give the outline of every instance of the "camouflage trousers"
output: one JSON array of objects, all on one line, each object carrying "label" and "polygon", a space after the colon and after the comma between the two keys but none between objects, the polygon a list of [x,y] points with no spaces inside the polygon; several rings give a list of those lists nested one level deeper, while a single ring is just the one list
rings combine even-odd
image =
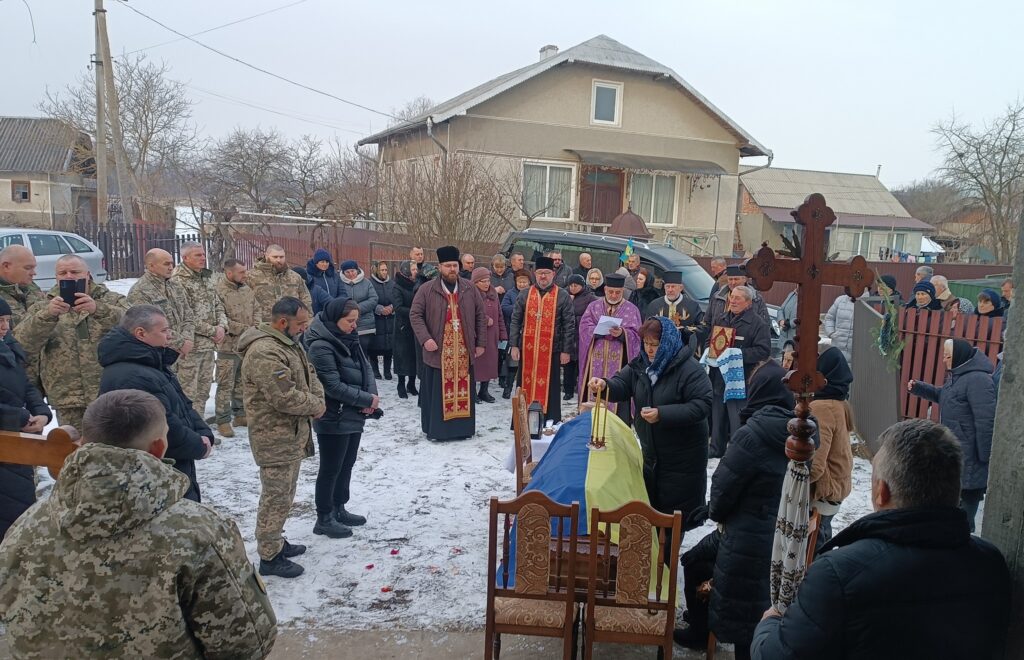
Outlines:
[{"label": "camouflage trousers", "polygon": [[301,460],[260,467],[261,492],[257,514],[255,534],[257,542],[257,551],[262,560],[271,560],[282,550],[284,542],[283,533],[284,526],[293,503],[301,464]]},{"label": "camouflage trousers", "polygon": [[205,417],[205,406],[210,394],[211,386],[213,381],[214,357],[214,350],[192,351],[187,357],[178,360],[178,369],[177,376],[185,395],[193,402],[193,407],[201,417]]},{"label": "camouflage trousers", "polygon": [[217,391],[215,399],[216,424],[223,424],[230,423],[233,417],[245,416],[243,402],[240,372],[241,364],[241,356],[234,353],[218,352],[216,364],[216,373]]},{"label": "camouflage trousers", "polygon": [[56,415],[59,426],[73,426],[80,434],[82,431],[82,425],[85,409],[85,407],[62,407],[56,409]]}]

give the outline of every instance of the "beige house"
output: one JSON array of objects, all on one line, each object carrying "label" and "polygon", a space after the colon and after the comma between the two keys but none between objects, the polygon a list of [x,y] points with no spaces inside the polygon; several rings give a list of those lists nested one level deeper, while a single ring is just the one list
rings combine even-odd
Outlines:
[{"label": "beige house", "polygon": [[737,246],[740,251],[753,254],[764,241],[776,249],[783,246],[782,235],[792,240],[797,227],[790,213],[812,193],[822,193],[838,218],[830,230],[829,254],[838,254],[839,260],[861,255],[871,260],[889,260],[900,254],[921,256],[922,238],[935,229],[931,225],[912,217],[876,176],[781,168],[741,169],[739,223],[741,245]]},{"label": "beige house", "polygon": [[517,183],[518,226],[603,232],[613,218],[629,208],[642,217],[657,240],[669,240],[685,252],[713,252],[734,242],[739,159],[773,154],[669,68],[602,34],[563,52],[552,46],[541,48],[539,61],[480,85],[413,118],[360,141],[359,145],[376,144],[381,167],[387,168],[413,159],[446,158],[453,154],[478,156],[491,171],[503,171]]},{"label": "beige house", "polygon": [[15,226],[67,230],[73,230],[76,219],[89,220],[95,218],[96,193],[95,170],[91,155],[92,145],[89,136],[56,119],[38,118],[0,117],[0,226]]}]

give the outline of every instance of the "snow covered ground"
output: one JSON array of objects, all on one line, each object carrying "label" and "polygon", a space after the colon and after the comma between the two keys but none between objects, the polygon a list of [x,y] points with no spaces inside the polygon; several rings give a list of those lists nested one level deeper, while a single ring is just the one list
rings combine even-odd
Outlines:
[{"label": "snow covered ground", "polygon": [[[380,381],[379,385],[384,418],[367,423],[352,481],[351,511],[366,515],[369,521],[350,538],[337,540],[311,534],[315,520],[314,489],[318,457],[303,462],[294,507],[285,530],[289,541],[308,545],[308,552],[296,560],[307,568],[302,577],[292,580],[269,577],[266,581],[279,621],[285,625],[314,629],[417,629],[457,631],[482,629],[486,585],[487,507],[492,494],[505,499],[514,495],[514,476],[502,467],[511,442],[509,401],[478,405],[477,436],[461,442],[439,443],[429,442],[420,431],[416,399],[399,400],[392,381]],[[196,465],[204,501],[237,521],[251,559],[258,561],[253,530],[260,488],[245,429],[237,429],[235,438],[226,438],[210,458]],[[853,492],[832,524],[835,532],[870,511],[870,463],[854,458]],[[696,543],[712,526],[686,533],[684,549]],[[114,291],[127,292],[134,280],[107,282]],[[206,416],[213,415],[213,392],[206,406]],[[714,459],[708,465],[709,480],[718,462]]]}]

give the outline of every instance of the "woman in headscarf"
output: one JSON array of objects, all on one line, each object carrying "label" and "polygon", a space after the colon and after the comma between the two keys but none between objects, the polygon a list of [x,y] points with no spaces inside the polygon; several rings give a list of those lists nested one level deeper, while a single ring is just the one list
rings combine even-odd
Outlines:
[{"label": "woman in headscarf", "polygon": [[665,317],[653,317],[642,324],[640,332],[643,348],[640,354],[608,380],[593,377],[588,384],[594,393],[606,389],[609,402],[631,402],[638,413],[634,425],[643,449],[647,487],[653,506],[664,513],[680,510],[685,516],[705,504],[708,452],[708,418],[711,410],[712,392],[709,378],[692,353],[682,342],[680,334],[671,320]]},{"label": "woman in headscarf", "polygon": [[934,310],[942,310],[942,303],[937,298],[936,289],[930,281],[922,280],[914,285],[913,294],[913,298],[907,302],[906,307],[910,308]]},{"label": "woman in headscarf", "polygon": [[374,312],[375,332],[370,341],[369,351],[368,355],[376,378],[382,378],[378,358],[382,358],[383,364],[383,379],[392,380],[391,366],[393,353],[395,320],[394,311],[394,281],[390,278],[388,264],[381,260],[372,268],[371,283],[377,295],[378,300]]},{"label": "woman in headscarf", "polygon": [[406,259],[400,263],[394,279],[395,285],[392,291],[395,314],[395,326],[393,356],[395,373],[397,374],[397,391],[400,398],[405,399],[410,395],[416,396],[418,392],[415,386],[417,370],[415,337],[410,323],[409,314],[414,295],[418,272],[416,263]]},{"label": "woman in headscarf", "polygon": [[346,512],[351,478],[365,421],[369,416],[380,417],[376,383],[369,361],[361,346],[358,333],[359,307],[354,300],[331,300],[313,320],[303,339],[309,358],[324,389],[326,408],[324,414],[313,422],[320,451],[320,459],[315,496],[317,521],[312,532],[334,538],[344,538],[352,535],[351,527],[365,524],[366,517]]},{"label": "woman in headscarf", "polygon": [[[517,299],[521,291],[528,288],[532,283],[533,278],[531,272],[525,269],[521,269],[515,272],[515,287],[504,294],[501,303],[501,308],[506,330],[510,327],[511,319]],[[507,355],[501,367],[505,372],[505,385],[502,392],[502,399],[510,399],[512,390],[515,384],[516,372],[518,368],[518,362],[511,361],[511,356]]]},{"label": "woman in headscarf", "polygon": [[977,297],[978,303],[976,309],[978,315],[991,317],[1000,317],[1004,316],[1005,312],[1000,294],[993,289],[987,288],[981,291]]},{"label": "woman in headscarf", "polygon": [[909,380],[908,392],[940,405],[940,422],[951,430],[960,442],[965,457],[961,474],[961,507],[969,516],[971,532],[975,531],[975,520],[979,506],[986,492],[996,404],[996,389],[992,379],[993,366],[985,354],[963,339],[946,339],[944,346],[944,361],[947,371],[944,386],[935,386],[921,381]]},{"label": "woman in headscarf", "polygon": [[637,287],[633,293],[629,300],[643,313],[647,308],[649,304],[662,295],[654,285],[654,277],[650,270],[646,267],[641,267],[638,272],[636,283]]},{"label": "woman in headscarf", "polygon": [[490,271],[485,267],[477,267],[472,272],[471,280],[482,297],[487,318],[487,328],[484,354],[478,358],[474,365],[474,377],[479,384],[477,395],[477,402],[495,403],[495,398],[488,393],[489,381],[498,378],[498,362],[499,342],[508,340],[507,331],[497,294],[491,284]]},{"label": "woman in headscarf", "polygon": [[[735,431],[712,478],[707,516],[721,526],[722,532],[714,531],[683,556],[685,592],[687,600],[689,626],[676,631],[676,642],[689,647],[705,648],[709,629],[722,641],[735,644],[736,658],[748,658],[754,630],[770,603],[770,567],[776,520],[788,460],[784,448],[789,434],[787,426],[794,413],[795,401],[792,393],[783,382],[786,371],[771,359],[755,367],[748,380],[746,404],[740,414],[742,426]],[[692,590],[713,576],[714,587],[709,605],[698,602]],[[692,515],[689,525],[700,524],[704,516],[699,512]]]},{"label": "woman in headscarf", "polygon": [[850,387],[853,381],[853,373],[843,353],[838,347],[821,344],[816,368],[826,377],[826,385],[816,393],[810,404],[812,414],[817,420],[820,439],[819,447],[815,452],[810,470],[810,479],[812,508],[817,509],[821,515],[817,542],[819,547],[832,538],[831,522],[843,500],[851,493],[853,460],[850,432],[853,427],[852,411],[848,402]]},{"label": "woman in headscarf", "polygon": [[587,274],[586,280],[588,286],[597,298],[602,298],[604,295],[604,276],[602,271],[598,268],[591,268]]}]

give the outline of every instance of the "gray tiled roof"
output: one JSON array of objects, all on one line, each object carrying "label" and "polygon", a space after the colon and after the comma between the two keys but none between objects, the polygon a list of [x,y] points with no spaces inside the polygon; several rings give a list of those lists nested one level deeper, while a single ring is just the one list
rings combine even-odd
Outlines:
[{"label": "gray tiled roof", "polygon": [[797,208],[809,194],[816,192],[823,194],[828,204],[836,213],[869,216],[889,216],[907,218],[912,217],[890,191],[873,175],[843,173],[770,167],[745,174],[741,166],[740,171],[742,183],[758,206],[789,209]]},{"label": "gray tiled roof", "polygon": [[663,75],[671,79],[700,106],[704,108],[738,139],[742,156],[771,155],[771,151],[758,142],[731,119],[698,92],[670,68],[653,60],[605,35],[600,35],[587,41],[527,66],[498,77],[439,104],[418,116],[358,141],[360,145],[375,143],[390,135],[401,133],[424,124],[429,116],[436,123],[446,121],[452,117],[465,114],[468,109],[500,94],[562,63],[583,63],[642,73]]},{"label": "gray tiled roof", "polygon": [[89,139],[85,135],[63,121],[49,118],[0,117],[0,171],[17,172],[37,172],[60,173],[69,171],[72,160],[73,146],[79,138]]}]

